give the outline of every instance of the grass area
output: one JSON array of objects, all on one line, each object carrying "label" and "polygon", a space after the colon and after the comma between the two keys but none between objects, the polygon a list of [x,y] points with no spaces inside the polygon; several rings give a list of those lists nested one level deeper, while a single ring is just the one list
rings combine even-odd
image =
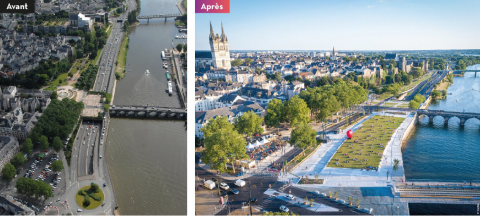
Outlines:
[{"label": "grass area", "polygon": [[300,184],[322,184],[324,183],[324,179],[309,179],[301,178],[299,182],[297,183]]},{"label": "grass area", "polygon": [[128,45],[129,40],[128,36],[124,36],[120,49],[118,56],[116,61],[118,62],[116,68],[115,73],[118,74],[120,79],[124,77],[125,75],[126,56],[127,55]]},{"label": "grass area", "polygon": [[403,122],[404,118],[387,116],[375,116],[364,122],[362,128],[358,129],[353,135],[352,139],[346,140],[338,150],[329,162],[327,166],[329,167],[342,168],[350,168],[363,169],[369,167],[378,167],[386,145],[390,140],[392,134],[399,126]]},{"label": "grass area", "polygon": [[385,92],[387,93],[385,93],[378,95],[377,94],[376,100],[384,100],[394,95],[390,93]]},{"label": "grass area", "polygon": [[[94,209],[101,205],[104,200],[104,194],[101,188],[99,193],[95,193],[95,195],[101,197],[100,201],[97,201],[92,198],[89,198],[90,201],[90,205],[86,206],[83,205],[84,198],[86,198],[82,195],[79,195],[77,191],[76,197],[76,201],[78,205],[86,209]],[[89,185],[84,187],[83,187],[78,191],[87,191],[89,190],[91,186]]]},{"label": "grass area", "polygon": [[400,92],[402,92],[410,89],[419,84],[423,81],[429,78],[430,76],[427,74],[424,75],[416,80],[412,82],[408,85],[407,86],[403,86],[400,88]]},{"label": "grass area", "polygon": [[396,107],[398,108],[409,108],[409,105],[407,104],[401,104]]},{"label": "grass area", "polygon": [[55,91],[57,88],[54,86],[52,85],[48,87],[43,90]]},{"label": "grass area", "polygon": [[388,107],[395,107],[396,104],[397,106],[397,103],[384,103],[383,106]]},{"label": "grass area", "polygon": [[178,20],[175,22],[175,25],[179,26],[183,26],[186,25],[182,22]]},{"label": "grass area", "polygon": [[[64,80],[68,77],[68,73],[62,73],[64,74],[61,74],[50,84],[58,87],[59,86],[64,86],[68,85],[68,82]],[[62,83],[60,83],[60,80],[62,80]]]},{"label": "grass area", "polygon": [[440,82],[435,89],[435,90],[439,90],[439,91],[443,90],[447,90],[448,88],[451,84],[450,82]]}]

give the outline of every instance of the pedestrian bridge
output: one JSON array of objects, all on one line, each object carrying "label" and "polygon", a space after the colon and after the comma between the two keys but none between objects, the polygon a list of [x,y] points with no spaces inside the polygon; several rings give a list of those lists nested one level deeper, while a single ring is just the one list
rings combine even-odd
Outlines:
[{"label": "pedestrian bridge", "polygon": [[151,19],[160,18],[164,18],[166,23],[168,17],[169,18],[176,18],[182,16],[182,14],[160,14],[158,15],[148,15],[138,16],[137,19],[147,19],[149,21]]},{"label": "pedestrian bridge", "polygon": [[154,106],[141,106],[113,105],[109,110],[110,117],[136,118],[160,119],[169,120],[187,120],[187,111],[183,109],[177,108],[173,108]]},{"label": "pedestrian bridge", "polygon": [[453,118],[458,118],[460,121],[460,126],[464,126],[466,121],[470,119],[476,119],[480,120],[480,113],[460,112],[447,111],[441,110],[437,110],[419,109],[417,112],[417,118],[426,117],[430,118],[429,119],[429,123],[433,123],[434,119],[435,118],[439,116],[443,118],[444,120],[444,124],[448,124],[448,121]]}]

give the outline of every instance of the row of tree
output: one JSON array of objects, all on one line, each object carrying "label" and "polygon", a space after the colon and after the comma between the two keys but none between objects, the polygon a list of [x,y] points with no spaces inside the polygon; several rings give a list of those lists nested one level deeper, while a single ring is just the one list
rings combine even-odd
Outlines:
[{"label": "row of tree", "polygon": [[426,99],[423,95],[417,94],[414,97],[414,99],[410,100],[409,104],[409,108],[414,109],[415,109],[415,110],[419,108],[419,105],[423,103]]},{"label": "row of tree", "polygon": [[90,64],[86,70],[82,73],[81,74],[77,81],[76,86],[76,87],[80,89],[84,89],[88,90],[92,88],[93,88],[98,71],[99,66]]},{"label": "row of tree", "polygon": [[52,100],[47,108],[33,129],[29,137],[35,145],[45,138],[40,139],[42,136],[47,137],[50,139],[54,139],[54,137],[58,137],[62,140],[65,140],[72,131],[78,119],[78,118],[84,107],[84,103],[71,100],[66,98],[62,100]]},{"label": "row of tree", "polygon": [[336,113],[340,112],[344,112],[348,109],[354,106],[362,103],[366,101],[368,94],[368,90],[356,85],[339,80],[338,82],[332,85],[327,85],[319,87],[312,88],[308,88],[307,90],[300,92],[300,96],[306,103],[311,110],[310,114],[318,121],[325,121],[327,117],[332,116]]},{"label": "row of tree", "polygon": [[21,177],[17,182],[16,184],[17,192],[22,195],[31,197],[48,199],[49,198],[54,196],[51,186],[47,183],[43,181],[33,180],[35,179]]}]

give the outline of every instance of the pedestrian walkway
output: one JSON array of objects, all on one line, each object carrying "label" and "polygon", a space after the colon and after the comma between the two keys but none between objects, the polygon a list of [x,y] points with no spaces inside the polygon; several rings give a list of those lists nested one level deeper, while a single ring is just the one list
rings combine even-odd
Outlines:
[{"label": "pedestrian walkway", "polygon": [[[225,173],[219,173],[215,170],[210,169],[210,167],[204,163],[200,163],[199,166],[208,171],[228,180],[232,180],[243,179],[248,178],[255,175],[257,176],[263,174],[268,174],[268,175],[272,174],[267,171],[268,166],[282,157],[282,154],[280,150],[268,156],[262,160],[258,162],[257,163],[257,167],[255,168],[250,169],[246,169],[245,174],[241,176],[235,176]],[[295,148],[291,145],[287,145],[285,148],[285,153],[287,153],[293,149]]]},{"label": "pedestrian walkway", "polygon": [[[347,138],[344,133],[332,135],[329,135],[331,141],[321,146],[316,152],[288,175],[282,178],[283,181],[291,180],[295,183],[299,181],[299,177],[305,177],[307,174],[309,178],[313,178],[317,174],[319,179],[324,179],[324,184],[317,186],[332,187],[359,187],[386,186],[391,184],[391,176],[393,175],[395,180],[399,181],[404,178],[403,171],[403,166],[401,148],[402,139],[405,134],[407,128],[414,119],[414,114],[404,114],[400,113],[396,114],[385,113],[375,113],[362,120],[356,124],[348,128],[354,131],[358,130],[364,122],[375,115],[388,115],[406,118],[399,127],[393,134],[384,151],[383,156],[378,171],[371,170],[371,171],[347,168],[336,168],[326,167],[329,161]],[[393,159],[399,159],[398,169],[395,172],[392,165]],[[389,174],[389,179],[386,178]]]},{"label": "pedestrian walkway", "polygon": [[[214,215],[222,210],[225,206],[226,205],[220,205],[219,202],[219,198],[217,192],[217,190],[212,190],[202,187],[197,187],[196,187],[198,190],[195,191],[195,211],[196,215]],[[196,185],[200,185],[199,184],[198,180]]]}]

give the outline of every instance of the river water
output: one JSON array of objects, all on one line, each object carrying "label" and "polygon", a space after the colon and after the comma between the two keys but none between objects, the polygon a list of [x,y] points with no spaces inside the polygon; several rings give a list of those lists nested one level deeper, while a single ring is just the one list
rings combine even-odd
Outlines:
[{"label": "river water", "polygon": [[[450,119],[448,125],[444,125],[442,117],[435,117],[433,126],[426,123],[427,119],[421,119],[421,123],[417,125],[416,129],[409,140],[403,148],[403,154],[405,170],[405,175],[408,180],[419,180],[423,179],[427,180],[446,181],[480,181],[480,156],[480,131],[479,129],[480,121],[475,119],[471,119],[466,122],[465,127],[459,127],[459,119],[455,118]],[[448,89],[449,94],[446,100],[439,100],[433,101],[429,109],[434,110],[440,110],[464,112],[480,112],[480,76],[474,77],[474,73],[465,73],[465,77],[455,77],[454,82]],[[474,69],[476,66],[471,66],[467,69]]]},{"label": "river water", "polygon": [[[406,180],[431,180],[435,181],[480,182],[480,157],[477,156],[480,154],[480,121],[475,119],[471,119],[466,122],[464,127],[459,126],[459,119],[455,118],[450,119],[448,125],[443,124],[444,119],[440,117],[435,117],[433,125],[429,125],[427,118],[421,119],[408,142],[403,147],[403,156]],[[465,77],[454,77],[454,82],[448,89],[449,94],[445,100],[434,100],[428,109],[433,110],[441,110],[463,112],[480,112],[480,76],[474,77],[473,73],[465,73]],[[478,214],[477,205],[421,204],[409,204],[410,215],[450,214],[469,215]],[[467,67],[467,69],[475,69],[480,68],[480,65]]]},{"label": "river water", "polygon": [[[183,121],[144,120],[111,118],[108,133],[106,152],[107,159],[119,210],[121,215],[156,215],[160,214],[175,215],[186,214],[187,210],[186,202],[187,170],[186,165],[187,143],[186,132]],[[114,99],[114,105],[152,105],[174,107],[180,107],[180,103],[176,94],[169,96],[165,93],[167,82],[160,54],[165,48],[172,49],[172,39],[175,44],[187,41],[174,39],[179,30],[174,26],[174,21],[171,17],[166,23],[163,19],[150,20],[148,24],[146,20],[141,20],[140,25],[131,27],[129,34],[130,40],[127,55],[126,67],[127,73],[124,79],[117,82]],[[141,15],[168,14],[175,14],[180,13],[176,5],[178,0],[141,0]],[[151,74],[144,74],[148,68]]]}]

